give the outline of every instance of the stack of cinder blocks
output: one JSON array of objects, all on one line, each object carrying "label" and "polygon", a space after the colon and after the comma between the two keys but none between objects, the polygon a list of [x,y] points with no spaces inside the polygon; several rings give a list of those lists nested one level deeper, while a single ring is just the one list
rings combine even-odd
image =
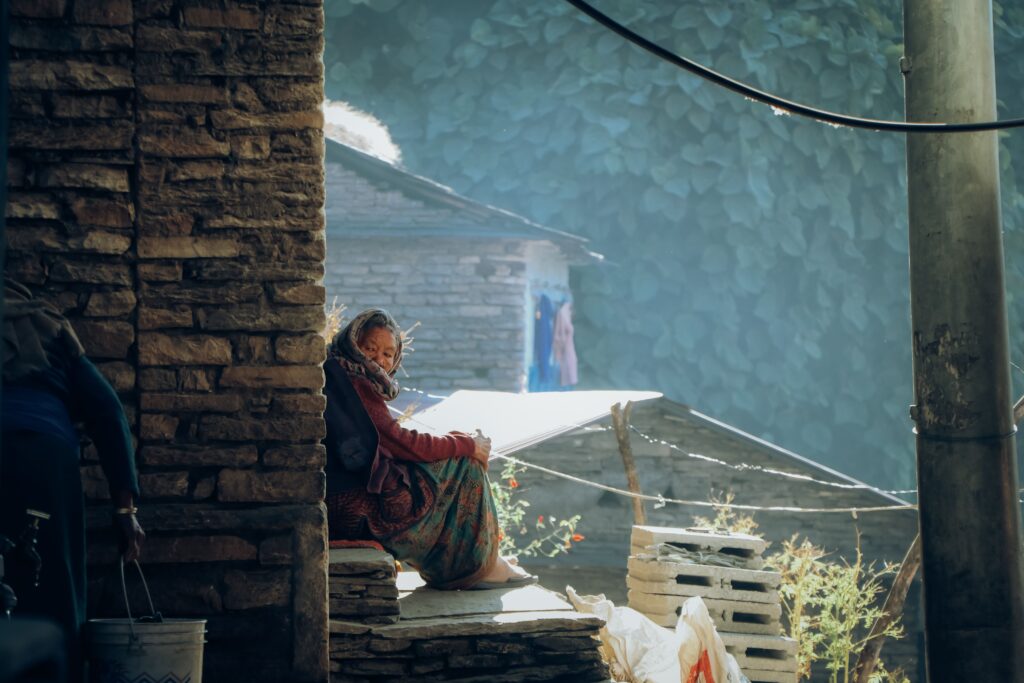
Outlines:
[{"label": "stack of cinder blocks", "polygon": [[633,526],[631,538],[631,554],[628,564],[629,605],[663,626],[674,628],[684,602],[695,595],[702,598],[728,652],[732,654],[751,683],[796,683],[796,641],[782,636],[780,602],[777,590],[781,579],[778,573],[764,570],[762,555],[767,543],[754,536],[665,527]]}]

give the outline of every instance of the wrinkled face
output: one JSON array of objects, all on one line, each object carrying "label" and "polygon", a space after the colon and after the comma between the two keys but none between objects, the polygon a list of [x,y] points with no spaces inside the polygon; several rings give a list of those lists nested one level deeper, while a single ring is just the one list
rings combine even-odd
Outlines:
[{"label": "wrinkled face", "polygon": [[397,341],[391,331],[383,327],[375,327],[364,332],[358,343],[359,350],[368,358],[378,364],[385,372],[390,373],[394,368],[398,348]]}]

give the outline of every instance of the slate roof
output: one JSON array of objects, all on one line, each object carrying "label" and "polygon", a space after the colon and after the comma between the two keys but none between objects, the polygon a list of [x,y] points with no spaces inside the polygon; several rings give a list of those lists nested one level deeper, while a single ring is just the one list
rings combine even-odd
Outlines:
[{"label": "slate roof", "polygon": [[586,238],[539,224],[517,214],[464,197],[448,187],[334,140],[326,139],[326,164],[336,164],[358,175],[383,193],[396,192],[416,203],[420,209],[414,214],[398,211],[361,212],[355,218],[345,205],[346,199],[342,186],[332,192],[332,179],[329,169],[327,183],[326,215],[328,233],[359,237],[399,237],[454,236],[472,238],[507,238],[546,241],[556,245],[571,263],[577,264],[602,262],[603,257],[589,249]]}]

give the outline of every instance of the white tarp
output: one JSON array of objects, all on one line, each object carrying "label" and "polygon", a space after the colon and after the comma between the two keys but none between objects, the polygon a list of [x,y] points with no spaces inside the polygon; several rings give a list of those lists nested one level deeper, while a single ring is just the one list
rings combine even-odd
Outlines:
[{"label": "white tarp", "polygon": [[402,426],[437,434],[454,430],[468,432],[479,429],[492,440],[492,449],[498,453],[507,454],[596,421],[610,414],[610,408],[614,403],[639,402],[661,397],[661,393],[642,391],[589,391],[518,393],[460,390],[440,402],[412,415]]}]

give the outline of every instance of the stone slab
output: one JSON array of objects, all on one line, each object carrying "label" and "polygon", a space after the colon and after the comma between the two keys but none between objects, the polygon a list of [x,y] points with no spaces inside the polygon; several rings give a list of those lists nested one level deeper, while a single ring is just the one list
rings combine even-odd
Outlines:
[{"label": "stone slab", "polygon": [[[729,632],[772,635],[778,635],[781,631],[781,608],[779,604],[755,603],[739,602],[723,600],[703,599],[710,615],[716,626]],[[629,590],[629,606],[662,626],[673,627],[676,623],[682,605],[688,598],[684,596],[662,595],[655,595]]]},{"label": "stone slab", "polygon": [[389,576],[395,576],[396,572],[394,559],[390,554],[369,548],[329,549],[329,576],[340,576],[364,574],[369,574],[375,572],[383,572]]},{"label": "stone slab", "polygon": [[503,635],[558,631],[564,636],[590,636],[605,624],[603,620],[592,615],[562,610],[538,612],[520,612],[404,620],[392,625],[372,627],[372,635],[392,639],[417,639],[491,635]]},{"label": "stone slab", "polygon": [[700,529],[633,525],[631,536],[631,553],[635,555],[643,552],[646,547],[660,543],[668,543],[690,551],[700,551],[726,555],[744,562],[745,568],[752,569],[760,569],[763,564],[762,555],[767,545],[763,539],[751,535],[715,533]]},{"label": "stone slab", "polygon": [[658,593],[672,595],[698,596],[716,599],[769,603],[777,603],[779,599],[777,591],[781,578],[777,572],[742,569],[683,563],[657,561],[631,557],[628,562],[627,586],[648,593]]},{"label": "stone slab", "polygon": [[444,591],[427,588],[419,588],[412,592],[402,594],[399,601],[403,620],[519,612],[546,612],[573,611],[571,605],[559,595],[538,585],[488,590]]},{"label": "stone slab", "polygon": [[[457,680],[461,683],[524,683],[534,681],[541,682],[559,680],[570,680],[574,683],[601,683],[609,681],[607,667],[603,665],[595,665],[583,666],[573,663],[562,663],[543,666],[512,667],[502,672],[490,672],[475,676],[460,676],[453,680]],[[438,680],[431,677],[423,680]]]},{"label": "stone slab", "polygon": [[333,636],[348,637],[366,634],[370,632],[372,626],[365,624],[352,622],[339,619],[329,619],[329,633]]}]

